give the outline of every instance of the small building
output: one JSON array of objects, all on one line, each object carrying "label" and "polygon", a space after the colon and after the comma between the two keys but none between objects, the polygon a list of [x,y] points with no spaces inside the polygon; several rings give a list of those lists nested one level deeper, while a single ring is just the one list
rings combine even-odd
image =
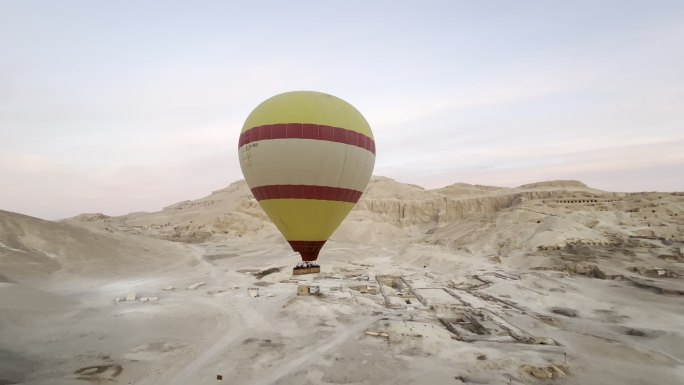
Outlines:
[{"label": "small building", "polygon": [[259,297],[259,288],[257,287],[251,287],[249,288],[248,289],[248,293],[250,297]]},{"label": "small building", "polygon": [[308,285],[300,285],[298,286],[297,295],[301,296],[304,295],[309,295],[310,293],[310,286]]}]

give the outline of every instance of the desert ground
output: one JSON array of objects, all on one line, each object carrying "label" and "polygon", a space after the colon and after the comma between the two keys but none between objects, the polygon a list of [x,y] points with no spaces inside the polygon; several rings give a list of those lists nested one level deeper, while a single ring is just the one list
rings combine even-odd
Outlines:
[{"label": "desert ground", "polygon": [[[615,193],[592,189],[577,181],[542,182],[513,188],[459,184],[431,191],[383,177],[373,177],[361,201],[320,253],[321,274],[292,276],[292,268],[299,260],[266,217],[242,180],[201,199],[176,203],[157,212],[112,217],[101,214],[85,214],[59,221],[48,221],[0,210],[0,384],[149,384],[168,385],[237,384],[683,384],[684,379],[684,193]],[[298,289],[308,287],[311,295],[298,295]]]}]

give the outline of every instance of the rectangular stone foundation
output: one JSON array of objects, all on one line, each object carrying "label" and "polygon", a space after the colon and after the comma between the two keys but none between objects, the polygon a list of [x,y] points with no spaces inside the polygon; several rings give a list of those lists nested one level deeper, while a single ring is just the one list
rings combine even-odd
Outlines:
[{"label": "rectangular stone foundation", "polygon": [[320,273],[320,267],[310,267],[312,268],[298,269],[294,269],[293,267],[293,275],[299,275],[316,273]]}]

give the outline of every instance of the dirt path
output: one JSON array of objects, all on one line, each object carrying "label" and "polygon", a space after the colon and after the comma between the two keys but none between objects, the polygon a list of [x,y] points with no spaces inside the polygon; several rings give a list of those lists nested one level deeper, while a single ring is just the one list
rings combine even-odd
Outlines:
[{"label": "dirt path", "polygon": [[233,312],[233,315],[226,314],[228,319],[222,322],[216,334],[226,332],[222,337],[211,344],[202,348],[202,352],[187,364],[183,369],[178,372],[170,379],[165,378],[157,381],[157,385],[184,385],[196,383],[197,372],[211,362],[238,338],[244,333],[244,328],[240,327],[241,323],[237,314]]},{"label": "dirt path", "polygon": [[280,379],[324,355],[334,348],[342,344],[351,338],[359,334],[379,319],[381,317],[368,317],[346,328],[341,332],[337,334],[331,339],[317,346],[312,346],[311,350],[307,352],[281,364],[270,371],[263,374],[253,381],[247,383],[244,385],[269,385],[274,383]]}]

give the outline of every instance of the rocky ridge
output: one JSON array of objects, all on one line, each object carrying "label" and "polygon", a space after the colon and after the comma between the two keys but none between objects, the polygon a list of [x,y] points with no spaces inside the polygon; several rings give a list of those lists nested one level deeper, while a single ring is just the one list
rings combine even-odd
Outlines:
[{"label": "rocky ridge", "polygon": [[[515,249],[533,250],[541,248],[561,247],[574,242],[605,244],[615,238],[650,237],[675,240],[684,232],[684,198],[676,193],[616,193],[593,189],[578,181],[552,181],[529,184],[514,188],[460,184],[429,190],[419,186],[404,184],[386,177],[374,176],[356,207],[330,240],[344,242],[378,244],[389,241],[413,243],[433,243],[468,251],[503,252]],[[140,234],[168,240],[195,243],[215,239],[247,236],[274,242],[282,241],[277,231],[253,197],[244,181],[238,181],[201,199],[178,202],[153,213],[135,213],[118,217],[108,217],[101,214],[71,218],[67,222],[105,231]]]}]

